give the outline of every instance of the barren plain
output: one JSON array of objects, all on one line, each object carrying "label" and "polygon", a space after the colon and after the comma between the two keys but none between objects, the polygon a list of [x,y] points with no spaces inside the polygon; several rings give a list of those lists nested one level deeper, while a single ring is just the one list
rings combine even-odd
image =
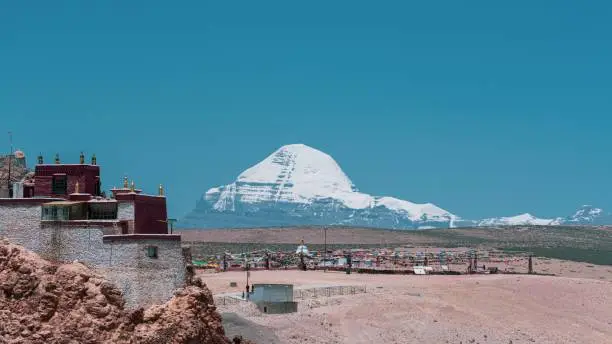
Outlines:
[{"label": "barren plain", "polygon": [[[330,228],[327,232],[327,244],[330,249],[362,247],[389,247],[406,246],[425,251],[446,248],[474,248],[535,253],[534,272],[556,276],[507,274],[473,275],[433,275],[427,276],[366,274],[314,271],[281,270],[277,271],[251,271],[251,283],[289,283],[298,288],[347,285],[367,287],[365,294],[308,297],[298,300],[298,313],[277,315],[261,314],[252,303],[242,301],[217,304],[220,312],[236,316],[257,327],[259,332],[270,336],[269,343],[505,343],[612,343],[612,232],[609,228],[579,227],[519,227],[505,228],[478,228],[414,231],[394,231],[360,228]],[[321,250],[325,238],[323,228],[280,228],[229,230],[183,231],[184,240],[192,242],[195,253],[203,256],[225,251],[242,252],[264,248],[288,251],[294,250],[299,240],[304,240],[311,250]],[[213,293],[222,298],[229,293],[239,293],[245,288],[245,272],[199,273]],[[527,273],[527,259],[519,258],[508,262],[486,262],[487,266],[497,266],[501,272]],[[464,271],[465,265],[450,266],[454,271]],[[230,287],[230,282],[237,282],[237,287]]]},{"label": "barren plain", "polygon": [[[363,294],[311,298],[299,301],[298,313],[276,315],[262,314],[255,309],[252,303],[242,301],[232,304],[218,305],[220,312],[231,312],[268,329],[283,343],[521,343],[612,343],[612,282],[599,280],[586,268],[581,278],[524,275],[489,275],[435,276],[347,274],[336,272],[308,271],[258,271],[251,274],[251,283],[291,283],[297,286],[365,285],[368,291]],[[240,290],[244,287],[245,272],[207,273],[201,276],[215,295]],[[238,288],[229,287],[230,282],[238,282]]]}]

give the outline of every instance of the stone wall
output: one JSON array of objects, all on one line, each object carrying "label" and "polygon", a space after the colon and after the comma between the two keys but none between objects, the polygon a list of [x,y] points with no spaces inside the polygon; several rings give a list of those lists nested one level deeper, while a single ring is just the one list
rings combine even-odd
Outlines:
[{"label": "stone wall", "polygon": [[[124,293],[127,307],[133,307],[144,306],[167,301],[173,296],[174,290],[185,285],[186,262],[184,258],[180,240],[150,239],[124,239],[118,240],[104,240],[104,245],[110,247],[109,267],[102,269],[106,277],[117,285]],[[157,247],[157,258],[151,258],[147,256],[147,249],[150,245]]]},{"label": "stone wall", "polygon": [[93,222],[89,224],[85,221],[79,225],[67,225],[63,222],[43,221],[39,229],[40,233],[40,248],[37,253],[42,257],[48,260],[63,262],[72,262],[77,260],[92,268],[98,268],[107,267],[110,262],[111,248],[103,243],[102,239],[104,235],[116,234],[120,229],[112,222],[97,224]]},{"label": "stone wall", "polygon": [[[152,304],[165,302],[171,298],[175,290],[185,285],[186,262],[180,240],[156,239],[134,239],[124,236],[112,235],[117,233],[114,227],[92,226],[83,227],[67,226],[57,223],[43,224],[42,232],[48,233],[43,239],[41,255],[45,258],[65,262],[79,261],[103,274],[123,291],[126,302],[126,306],[131,308],[148,306]],[[157,258],[151,258],[147,256],[147,249],[150,245],[157,247]],[[115,239],[109,239],[104,235],[111,235]]]},{"label": "stone wall", "polygon": [[41,250],[41,241],[45,238],[40,230],[41,208],[41,204],[27,204],[9,203],[7,204],[0,204],[0,235],[7,238],[13,243],[23,246],[29,250],[39,253]]},{"label": "stone wall", "polygon": [[134,203],[132,202],[119,202],[118,205],[118,212],[117,216],[118,220],[134,220]]},{"label": "stone wall", "polygon": [[[81,221],[67,222],[41,221],[41,206],[37,204],[0,204],[0,236],[6,237],[12,242],[30,250],[49,260],[63,262],[72,262],[77,260],[102,273],[123,291],[127,306],[132,308],[165,302],[171,298],[175,290],[185,285],[186,263],[185,253],[181,245],[180,236],[154,236],[150,239],[134,238],[112,235],[120,233],[119,223],[112,221]],[[124,219],[129,219],[129,214],[135,208],[129,203],[120,203],[119,207],[123,210]],[[157,246],[157,258],[147,257],[147,246]]]},{"label": "stone wall", "polygon": [[128,233],[133,235],[135,228],[135,207],[133,202],[118,202],[118,211],[117,216],[118,220],[123,220],[128,221]]}]

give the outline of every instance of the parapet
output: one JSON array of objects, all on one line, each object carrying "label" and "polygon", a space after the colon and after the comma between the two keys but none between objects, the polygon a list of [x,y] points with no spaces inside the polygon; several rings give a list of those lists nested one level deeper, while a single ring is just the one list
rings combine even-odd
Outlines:
[{"label": "parapet", "polygon": [[103,241],[107,242],[110,241],[119,241],[140,240],[158,240],[177,241],[181,241],[181,234],[129,234],[127,235],[107,235],[103,236]]}]

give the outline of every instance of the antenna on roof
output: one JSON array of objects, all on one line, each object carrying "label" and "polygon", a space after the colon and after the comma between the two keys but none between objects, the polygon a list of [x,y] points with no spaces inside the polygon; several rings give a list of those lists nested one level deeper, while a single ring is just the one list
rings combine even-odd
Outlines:
[{"label": "antenna on roof", "polygon": [[10,147],[10,154],[13,154],[13,147],[12,132],[10,131],[8,132]]},{"label": "antenna on roof", "polygon": [[13,149],[12,132],[8,130],[8,134],[10,146],[9,158],[8,167],[8,171],[7,186],[9,194],[9,198],[12,198],[12,194],[11,175],[12,161]]}]

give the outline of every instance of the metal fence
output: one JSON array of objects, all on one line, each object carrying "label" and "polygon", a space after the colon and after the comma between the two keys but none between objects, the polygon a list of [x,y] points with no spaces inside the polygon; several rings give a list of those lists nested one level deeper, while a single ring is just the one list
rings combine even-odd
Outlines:
[{"label": "metal fence", "polygon": [[[363,286],[335,286],[301,289],[293,289],[293,298],[296,300],[302,300],[323,297],[328,297],[346,295],[362,294],[367,292],[367,288],[364,284]],[[233,296],[215,296],[214,301],[217,306],[236,305],[248,301],[239,297]]]},{"label": "metal fence", "polygon": [[314,288],[304,289],[298,289],[294,290],[294,299],[302,299],[324,297],[328,297],[342,295],[350,295],[366,293],[367,289],[365,285],[363,286],[335,286]]},{"label": "metal fence", "polygon": [[246,300],[237,297],[227,296],[215,296],[214,299],[215,305],[219,306],[232,305],[238,304],[242,302],[245,302]]}]

